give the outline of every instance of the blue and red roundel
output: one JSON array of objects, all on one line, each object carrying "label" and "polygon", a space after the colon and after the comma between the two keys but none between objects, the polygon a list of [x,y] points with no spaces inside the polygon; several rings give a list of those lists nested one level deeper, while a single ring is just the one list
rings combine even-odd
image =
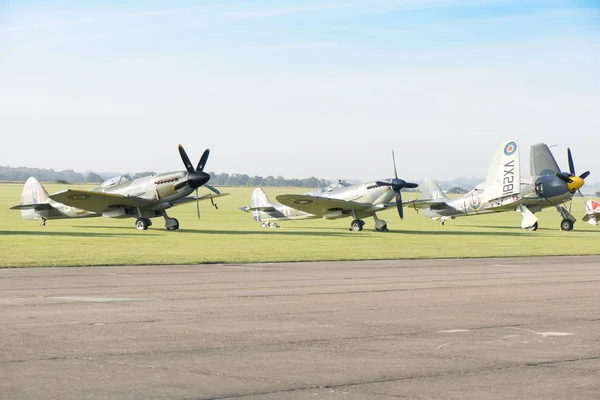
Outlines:
[{"label": "blue and red roundel", "polygon": [[517,149],[517,145],[516,142],[512,141],[508,143],[507,143],[504,149],[504,154],[508,156],[514,154]]},{"label": "blue and red roundel", "polygon": [[470,200],[469,204],[470,208],[474,210],[478,210],[481,206],[481,202],[479,198],[477,197],[472,197]]}]

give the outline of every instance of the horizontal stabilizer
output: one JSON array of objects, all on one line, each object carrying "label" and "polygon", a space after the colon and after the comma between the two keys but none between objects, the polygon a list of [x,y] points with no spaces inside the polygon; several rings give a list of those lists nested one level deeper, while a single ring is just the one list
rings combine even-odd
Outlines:
[{"label": "horizontal stabilizer", "polygon": [[275,208],[271,206],[259,207],[252,207],[245,206],[238,208],[242,211],[247,212],[255,211],[266,212],[273,212],[277,210]]},{"label": "horizontal stabilizer", "polygon": [[54,208],[53,206],[48,203],[39,203],[37,204],[20,204],[12,207],[9,209],[18,210],[33,210],[37,211],[50,210]]},{"label": "horizontal stabilizer", "polygon": [[403,207],[408,207],[416,209],[425,209],[423,208],[437,209],[441,208],[447,203],[443,200],[439,199],[417,199],[403,202]]}]

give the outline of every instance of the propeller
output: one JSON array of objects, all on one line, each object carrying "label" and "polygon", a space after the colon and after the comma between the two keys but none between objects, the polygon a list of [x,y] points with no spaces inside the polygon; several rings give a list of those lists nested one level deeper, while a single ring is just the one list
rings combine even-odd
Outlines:
[{"label": "propeller", "polygon": [[395,196],[398,213],[401,219],[403,219],[403,212],[401,190],[404,188],[414,188],[418,187],[418,184],[404,181],[406,180],[398,178],[394,150],[392,150],[392,154],[394,169],[394,177],[389,181],[376,181],[374,185],[368,187],[369,189],[377,187],[388,186],[395,192]]},{"label": "propeller", "polygon": [[578,176],[576,175],[575,168],[572,155],[570,148],[567,148],[568,161],[569,167],[569,173],[561,172],[556,172],[555,175],[560,179],[566,183],[568,190],[572,193],[574,193],[580,189],[585,183],[585,179],[590,175],[590,171],[587,171]]},{"label": "propeller", "polygon": [[175,185],[173,189],[178,190],[186,186],[195,189],[196,195],[197,216],[200,218],[199,198],[198,191],[198,187],[205,186],[210,190],[220,195],[220,192],[212,186],[206,185],[210,178],[210,174],[203,172],[210,153],[210,149],[206,149],[202,155],[195,170],[187,154],[180,143],[178,147],[179,152],[187,172],[187,179]]}]

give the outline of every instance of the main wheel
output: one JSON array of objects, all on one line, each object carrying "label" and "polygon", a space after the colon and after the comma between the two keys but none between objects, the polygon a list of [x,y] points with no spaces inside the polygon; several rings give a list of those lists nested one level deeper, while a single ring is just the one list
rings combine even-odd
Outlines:
[{"label": "main wheel", "polygon": [[174,221],[173,225],[165,227],[168,229],[166,230],[178,230],[179,228],[179,223],[177,219],[175,218],[171,219]]},{"label": "main wheel", "polygon": [[350,229],[352,231],[362,231],[362,230],[364,223],[363,221],[359,220],[353,220],[351,224]]},{"label": "main wheel", "polygon": [[526,228],[526,230],[531,231],[537,231],[538,227],[538,223],[537,221],[531,226]]},{"label": "main wheel", "polygon": [[147,230],[149,225],[149,219],[145,218],[138,218],[136,221],[136,229],[141,230]]},{"label": "main wheel", "polygon": [[573,225],[574,225],[572,221],[568,219],[563,219],[560,226],[562,231],[570,231],[573,229]]}]

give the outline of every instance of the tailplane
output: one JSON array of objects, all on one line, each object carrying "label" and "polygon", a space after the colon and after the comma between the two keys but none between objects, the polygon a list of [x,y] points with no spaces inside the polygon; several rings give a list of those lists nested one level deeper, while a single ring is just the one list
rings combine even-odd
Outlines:
[{"label": "tailplane", "polygon": [[507,141],[499,147],[494,156],[487,175],[484,189],[483,202],[501,198],[508,196],[520,194],[521,175],[520,172],[520,156],[518,144],[514,141]]},{"label": "tailplane", "polygon": [[264,190],[260,188],[256,188],[252,194],[251,203],[251,207],[245,206],[239,209],[245,212],[252,212],[253,217],[255,220],[260,222],[262,220],[261,216],[261,212],[270,212],[275,211],[275,207],[273,203],[269,200]]}]

